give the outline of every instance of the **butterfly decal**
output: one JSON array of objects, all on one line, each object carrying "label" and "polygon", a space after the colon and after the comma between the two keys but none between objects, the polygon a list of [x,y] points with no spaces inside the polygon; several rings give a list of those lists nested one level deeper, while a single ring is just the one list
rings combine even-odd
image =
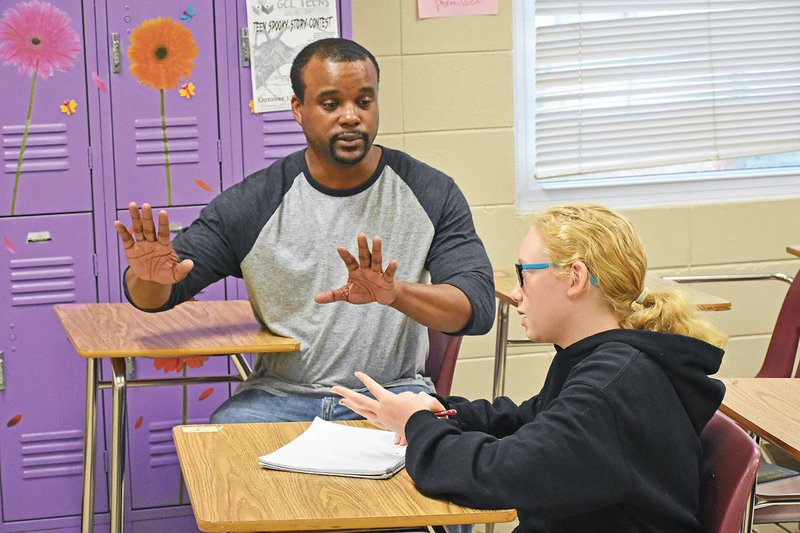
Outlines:
[{"label": "butterfly decal", "polygon": [[59,107],[60,111],[68,116],[71,116],[75,114],[77,110],[77,102],[73,99],[69,99],[63,101]]},{"label": "butterfly decal", "polygon": [[181,85],[181,86],[178,92],[181,97],[188,99],[192,99],[195,95],[195,86],[192,82],[188,82]]},{"label": "butterfly decal", "polygon": [[190,5],[181,13],[180,18],[183,20],[189,21],[193,20],[193,17],[196,16],[196,12],[192,5]]}]

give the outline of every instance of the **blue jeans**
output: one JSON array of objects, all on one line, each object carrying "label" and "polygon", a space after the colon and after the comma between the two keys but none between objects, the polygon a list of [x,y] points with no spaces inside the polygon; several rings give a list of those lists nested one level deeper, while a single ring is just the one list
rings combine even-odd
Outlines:
[{"label": "blue jeans", "polygon": [[[349,409],[339,404],[340,396],[333,396],[318,398],[293,396],[287,397],[276,396],[259,389],[251,388],[234,395],[228,399],[211,414],[210,422],[215,424],[232,423],[309,421],[317,417],[327,420],[358,420],[364,418]],[[396,393],[408,391],[416,393],[421,391],[430,392],[427,387],[419,385],[407,385],[386,388],[390,391]],[[368,396],[372,397],[371,393],[365,392]]]}]

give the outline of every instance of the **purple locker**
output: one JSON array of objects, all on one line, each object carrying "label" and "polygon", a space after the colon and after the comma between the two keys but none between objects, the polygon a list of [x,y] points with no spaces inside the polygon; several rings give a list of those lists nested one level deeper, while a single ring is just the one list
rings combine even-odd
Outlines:
[{"label": "purple locker", "polygon": [[[16,215],[87,211],[91,210],[90,164],[87,98],[87,77],[82,49],[66,72],[57,71],[49,78],[37,76],[27,140],[23,154],[15,211]],[[10,215],[14,185],[30,101],[33,78],[27,75],[20,75],[14,65],[0,63],[0,77],[4,104],[0,108],[0,132],[2,136],[3,161],[2,176],[3,187],[0,187],[0,216]],[[50,4],[70,19],[68,25],[80,40],[82,32],[82,13],[81,0],[60,0]],[[22,0],[2,2],[2,11],[22,4]]]},{"label": "purple locker", "polygon": [[[306,146],[306,141],[301,129],[290,111],[273,112],[258,114],[251,113],[249,104],[253,98],[250,68],[239,65],[240,106],[242,134],[241,138],[244,169],[244,177],[260,169],[267,167],[277,160]],[[339,2],[340,36],[351,37],[349,2]],[[238,26],[243,29],[247,28],[246,8],[245,1],[237,3]]]},{"label": "purple locker", "polygon": [[[10,305],[0,305],[0,315],[5,332],[0,341],[0,349],[3,353],[3,388],[0,392],[0,418],[3,435],[0,439],[0,476],[4,522],[80,514],[82,483],[82,461],[86,362],[77,355],[67,339],[52,308],[53,304],[96,301],[93,248],[93,230],[91,213],[0,219],[0,233],[4,246],[0,251],[4,292],[10,295]],[[107,486],[105,482],[101,441],[98,453],[95,512],[107,512]]]},{"label": "purple locker", "polygon": [[[208,203],[221,189],[220,151],[218,121],[218,104],[215,50],[214,8],[212,0],[193,1],[155,0],[127,2],[108,0],[108,44],[111,48],[110,94],[113,119],[113,143],[117,206],[122,209],[131,201],[165,205],[200,205]],[[161,92],[140,82],[131,72],[131,62],[128,55],[131,33],[145,22],[160,17],[189,30],[199,51],[190,76],[180,80],[181,84],[193,84],[195,90],[185,87],[183,97],[178,89],[164,89],[164,119],[166,123],[168,157],[166,158],[162,127]],[[188,40],[185,34],[173,45],[185,51]],[[171,203],[167,191],[167,159],[169,163],[171,190]],[[194,14],[190,16],[188,9],[190,5]]]},{"label": "purple locker", "polygon": [[[180,471],[171,431],[173,426],[183,423],[183,387],[177,386],[147,388],[132,388],[128,390],[128,426],[129,456],[128,475],[131,485],[130,494],[132,509],[140,509],[189,503],[186,493],[181,497],[179,492],[180,480]],[[187,386],[187,423],[207,423],[209,415],[228,397],[228,386],[224,383]],[[143,379],[179,377],[183,374],[172,371],[167,372],[155,368],[156,359],[135,358],[136,377]],[[198,368],[187,368],[187,376],[223,375],[228,372],[228,362],[226,357],[210,357]],[[179,207],[168,209],[173,232],[187,226],[199,215],[200,207]],[[225,289],[224,280],[220,280],[200,293],[197,299],[225,300]],[[122,221],[129,222],[128,211],[120,211],[118,215]],[[126,265],[124,255],[121,255],[121,264]]]}]

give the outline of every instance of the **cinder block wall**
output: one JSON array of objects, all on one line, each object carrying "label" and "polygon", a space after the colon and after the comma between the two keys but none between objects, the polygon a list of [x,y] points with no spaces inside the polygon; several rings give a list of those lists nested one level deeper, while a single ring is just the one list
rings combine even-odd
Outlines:
[{"label": "cinder block wall", "polygon": [[[496,268],[510,268],[516,259],[518,243],[527,230],[528,217],[517,213],[515,183],[511,0],[500,0],[500,15],[417,20],[416,0],[353,0],[353,37],[376,54],[382,69],[380,100],[381,124],[378,143],[403,150],[450,174],[462,188],[472,208],[478,231]],[[664,273],[694,272],[698,273],[778,271],[794,275],[800,267],[800,261],[784,252],[785,245],[800,242],[800,200],[758,201],[758,191],[753,191],[753,202],[682,207],[626,210],[645,241],[651,268]],[[703,285],[701,289],[732,300],[734,310],[710,314],[731,336],[721,376],[752,376],[759,368],[786,285],[778,282]],[[469,397],[487,397],[491,394],[494,330],[485,336],[464,340],[452,392]],[[539,390],[552,356],[552,349],[510,351],[506,383],[506,394],[521,401]],[[514,314],[510,336],[523,336]]]}]

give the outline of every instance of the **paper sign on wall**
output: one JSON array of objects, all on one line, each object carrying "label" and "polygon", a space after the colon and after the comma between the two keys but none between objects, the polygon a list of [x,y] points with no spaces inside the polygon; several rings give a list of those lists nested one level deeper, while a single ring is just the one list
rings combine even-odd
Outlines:
[{"label": "paper sign on wall", "polygon": [[291,63],[299,51],[310,42],[321,39],[339,36],[336,0],[247,0],[248,35],[250,48],[251,77],[253,91],[254,113],[289,110],[292,93],[290,74]]},{"label": "paper sign on wall", "polygon": [[498,0],[418,0],[418,11],[420,19],[439,17],[463,16],[474,15],[498,15]]}]

